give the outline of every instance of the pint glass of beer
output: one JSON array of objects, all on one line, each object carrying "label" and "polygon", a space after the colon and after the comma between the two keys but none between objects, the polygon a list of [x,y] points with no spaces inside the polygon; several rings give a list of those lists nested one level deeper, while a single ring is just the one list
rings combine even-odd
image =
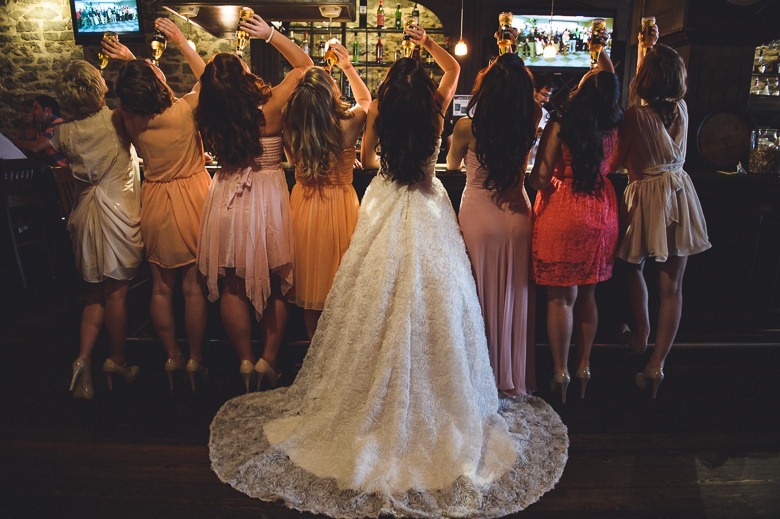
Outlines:
[{"label": "pint glass of beer", "polygon": [[[103,52],[102,47],[98,54],[99,64],[99,68],[102,75],[109,62],[109,56]],[[105,31],[103,35],[103,40],[107,40],[120,41],[117,33],[113,31]]]},{"label": "pint glass of beer", "polygon": [[327,41],[325,46],[324,63],[325,63],[324,68],[329,71],[331,70],[333,66],[337,64],[338,60],[338,57],[332,47],[333,44],[340,44],[339,40],[335,38],[331,38],[331,39]]},{"label": "pint glass of beer", "polygon": [[599,56],[603,49],[606,42],[600,34],[606,27],[606,20],[603,18],[595,18],[592,22],[590,42],[589,43],[589,47],[591,63],[590,64],[591,68],[595,68],[597,65]]},{"label": "pint glass of beer", "polygon": [[513,15],[511,12],[503,12],[499,14],[499,40],[498,38],[499,55],[501,55],[511,51],[512,46],[511,31]]},{"label": "pint glass of beer", "polygon": [[254,14],[253,8],[245,7],[241,7],[239,14],[239,25],[236,30],[235,39],[236,55],[243,58],[244,50],[250,39],[248,33],[240,28],[240,22],[251,18]]}]

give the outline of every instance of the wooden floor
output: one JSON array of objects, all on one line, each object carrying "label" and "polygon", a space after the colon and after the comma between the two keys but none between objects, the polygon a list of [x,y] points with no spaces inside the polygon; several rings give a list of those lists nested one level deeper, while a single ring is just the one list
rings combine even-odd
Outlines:
[{"label": "wooden floor", "polygon": [[[80,303],[69,287],[56,284],[46,289],[34,288],[26,298],[6,298],[0,323],[1,368],[0,373],[0,408],[4,419],[0,434],[0,492],[3,517],[250,517],[273,518],[312,517],[249,498],[220,482],[210,470],[207,446],[210,420],[223,402],[243,391],[231,346],[213,332],[205,354],[212,374],[194,395],[182,377],[170,393],[162,368],[165,359],[159,344],[150,336],[144,288],[135,289],[131,298],[131,337],[127,357],[142,368],[140,379],[131,386],[120,384],[110,394],[99,370],[94,369],[97,397],[92,403],[73,399],[66,388],[76,352]],[[585,400],[579,400],[575,383],[569,390],[569,402],[562,406],[543,383],[537,394],[552,404],[570,430],[569,460],[558,486],[517,517],[724,517],[780,517],[780,347],[733,345],[722,347],[682,347],[672,352],[656,402],[633,386],[633,376],[644,360],[614,345],[597,345],[592,356],[593,377]],[[295,342],[284,349],[283,366],[289,383],[304,354],[304,346]],[[546,382],[552,376],[548,349],[542,344],[537,350],[539,380]],[[108,353],[101,343],[93,356],[97,368]]]}]

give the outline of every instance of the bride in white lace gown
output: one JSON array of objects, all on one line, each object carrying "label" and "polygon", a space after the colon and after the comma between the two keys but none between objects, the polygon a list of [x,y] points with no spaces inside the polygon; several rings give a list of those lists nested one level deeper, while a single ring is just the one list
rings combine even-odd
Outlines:
[{"label": "bride in white lace gown", "polygon": [[[210,454],[213,469],[222,480],[251,496],[270,501],[282,499],[288,507],[339,517],[376,517],[382,514],[415,517],[498,517],[527,507],[558,482],[567,458],[568,436],[557,414],[538,397],[509,403],[499,412],[499,398],[489,362],[483,321],[468,257],[448,195],[433,172],[442,120],[439,114],[452,100],[459,71],[458,64],[420,29],[412,28],[409,34],[429,51],[445,72],[438,90],[417,61],[403,58],[394,63],[370,108],[362,154],[365,166],[382,166],[364,195],[354,235],[337,273],[301,371],[291,387],[233,398],[220,409],[211,426]],[[385,151],[379,161],[373,148],[378,141]],[[405,117],[410,131],[398,131]],[[430,122],[419,114],[432,113]]]}]

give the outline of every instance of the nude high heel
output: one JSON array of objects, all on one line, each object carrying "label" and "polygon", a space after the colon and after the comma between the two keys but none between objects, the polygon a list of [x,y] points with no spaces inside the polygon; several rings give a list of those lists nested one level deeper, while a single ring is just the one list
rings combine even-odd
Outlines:
[{"label": "nude high heel", "polygon": [[242,360],[240,366],[239,370],[244,382],[246,392],[248,393],[250,384],[251,378],[254,374],[255,370],[255,366],[251,361],[247,360]]},{"label": "nude high heel", "polygon": [[172,358],[168,358],[165,363],[164,368],[167,375],[170,390],[173,391],[174,389],[174,372],[186,369],[182,358],[177,361]]},{"label": "nude high heel", "polygon": [[254,368],[257,373],[257,390],[259,391],[262,380],[266,379],[271,388],[275,388],[278,384],[282,374],[274,369],[269,363],[262,358],[260,358],[254,367]]},{"label": "nude high heel", "polygon": [[90,400],[94,398],[94,390],[91,377],[91,363],[89,359],[79,357],[72,363],[72,377],[69,390],[73,392],[74,398],[82,398]]},{"label": "nude high heel", "polygon": [[556,373],[550,383],[551,392],[556,392],[556,387],[560,387],[561,397],[561,401],[564,405],[566,402],[566,392],[571,379],[569,374],[567,370],[563,370]]},{"label": "nude high heel", "polygon": [[188,374],[190,381],[192,391],[195,392],[196,390],[196,376],[199,372],[204,380],[208,377],[208,369],[200,364],[197,360],[189,359],[186,365],[186,370]]},{"label": "nude high heel", "polygon": [[134,365],[125,367],[118,364],[108,357],[104,363],[102,368],[105,373],[109,390],[109,391],[113,391],[113,385],[112,374],[120,375],[127,383],[131,383],[135,381],[139,372],[139,367]]},{"label": "nude high heel", "polygon": [[591,373],[589,367],[585,367],[583,368],[579,368],[576,373],[576,378],[579,379],[580,385],[580,398],[584,399],[587,384],[591,377]]},{"label": "nude high heel", "polygon": [[635,381],[637,386],[640,390],[644,390],[647,386],[648,381],[652,381],[652,399],[656,399],[657,392],[660,385],[664,378],[664,373],[661,367],[651,369],[647,368],[641,372],[637,373],[635,377]]}]

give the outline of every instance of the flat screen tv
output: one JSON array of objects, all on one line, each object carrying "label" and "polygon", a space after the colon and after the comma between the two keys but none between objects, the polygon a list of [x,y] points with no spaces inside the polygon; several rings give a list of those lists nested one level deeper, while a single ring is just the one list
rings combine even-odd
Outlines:
[{"label": "flat screen tv", "polygon": [[121,41],[138,41],[143,39],[141,20],[141,0],[107,0],[97,1],[69,0],[71,9],[74,36],[76,44],[97,44],[102,39],[104,31],[112,31],[118,34]]},{"label": "flat screen tv", "polygon": [[[596,18],[603,18],[606,22],[607,31],[612,34],[614,26],[614,15],[581,15],[555,14],[551,19],[549,15],[541,14],[513,13],[512,25],[518,30],[518,53],[528,67],[575,68],[590,68],[590,56],[588,48],[588,38],[590,37],[592,21]],[[544,48],[551,43],[556,50],[555,54],[545,57]],[[611,54],[611,37],[604,49]]]}]

